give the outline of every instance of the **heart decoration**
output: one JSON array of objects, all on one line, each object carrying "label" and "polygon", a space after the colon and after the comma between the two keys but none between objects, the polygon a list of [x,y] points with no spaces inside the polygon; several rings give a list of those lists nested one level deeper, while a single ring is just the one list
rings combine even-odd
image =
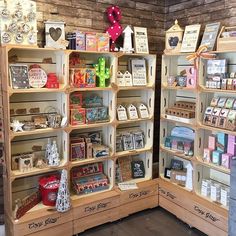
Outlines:
[{"label": "heart decoration", "polygon": [[49,33],[51,37],[55,42],[61,37],[62,33],[62,29],[60,28],[56,28],[56,29],[51,27],[49,30]]},{"label": "heart decoration", "polygon": [[168,41],[169,41],[169,44],[171,48],[174,48],[178,45],[179,39],[176,35],[175,37],[170,37]]},{"label": "heart decoration", "polygon": [[24,163],[27,167],[30,163],[30,160],[25,160]]}]

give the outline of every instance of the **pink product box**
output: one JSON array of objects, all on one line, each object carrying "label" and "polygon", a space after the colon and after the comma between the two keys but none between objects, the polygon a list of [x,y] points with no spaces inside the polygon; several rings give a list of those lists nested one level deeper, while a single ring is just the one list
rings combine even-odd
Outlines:
[{"label": "pink product box", "polygon": [[204,148],[203,161],[206,162],[210,163],[211,162],[212,154],[213,150],[212,150],[208,148]]},{"label": "pink product box", "polygon": [[228,135],[228,140],[227,149],[227,153],[232,154],[234,157],[236,154],[236,143],[235,145],[236,141],[236,136],[230,135]]},{"label": "pink product box", "polygon": [[231,160],[233,156],[232,154],[226,153],[227,154],[222,154],[221,165],[222,166],[228,169],[230,169],[231,161]]},{"label": "pink product box", "polygon": [[212,135],[210,135],[208,141],[208,148],[211,150],[215,150],[216,148],[216,136]]}]

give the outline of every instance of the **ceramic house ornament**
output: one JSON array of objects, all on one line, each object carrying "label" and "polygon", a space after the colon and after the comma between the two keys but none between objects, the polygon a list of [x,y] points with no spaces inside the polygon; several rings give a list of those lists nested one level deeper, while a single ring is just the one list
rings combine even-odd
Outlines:
[{"label": "ceramic house ornament", "polygon": [[117,116],[119,121],[124,121],[128,119],[126,109],[124,106],[120,105],[117,107]]},{"label": "ceramic house ornament", "polygon": [[179,26],[178,21],[179,20],[175,20],[175,24],[169,29],[166,32],[165,47],[165,51],[171,53],[176,53],[180,52],[181,47],[182,43],[183,34],[184,30]]},{"label": "ceramic house ornament", "polygon": [[128,116],[130,120],[137,119],[138,119],[138,114],[137,109],[133,104],[129,104],[127,107],[127,110]]},{"label": "ceramic house ornament", "polygon": [[67,44],[65,38],[65,22],[47,21],[45,23],[45,29],[46,43],[45,48],[51,48],[62,49],[66,49]]},{"label": "ceramic house ornament", "polygon": [[25,0],[0,0],[0,28],[1,44],[4,45],[8,44],[17,45],[24,45],[37,46],[37,30],[36,9],[36,5],[35,1]]}]

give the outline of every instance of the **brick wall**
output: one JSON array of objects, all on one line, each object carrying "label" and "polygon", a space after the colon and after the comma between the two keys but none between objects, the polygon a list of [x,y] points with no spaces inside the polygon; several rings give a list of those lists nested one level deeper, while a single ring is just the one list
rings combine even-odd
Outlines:
[{"label": "brick wall", "polygon": [[[232,25],[236,25],[236,0],[166,0],[166,17],[165,28],[168,29],[173,23],[175,19],[178,19],[181,26],[184,26],[189,24],[193,24],[200,23],[203,27],[207,23],[216,22],[218,21],[227,26]],[[202,27],[202,31],[205,29]]]}]

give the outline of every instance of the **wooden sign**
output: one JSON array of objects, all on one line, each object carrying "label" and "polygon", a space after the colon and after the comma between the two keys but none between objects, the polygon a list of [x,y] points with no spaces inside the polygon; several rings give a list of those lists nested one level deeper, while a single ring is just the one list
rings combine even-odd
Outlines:
[{"label": "wooden sign", "polygon": [[137,178],[144,178],[145,176],[145,169],[143,161],[133,161],[131,162],[132,174],[132,178],[136,179]]},{"label": "wooden sign", "polygon": [[45,71],[43,69],[39,68],[33,68],[31,69],[30,69],[28,73],[29,79],[29,83],[32,88],[41,88],[45,86],[47,82],[47,75]]},{"label": "wooden sign", "polygon": [[131,61],[132,72],[133,82],[133,86],[146,86],[147,84],[147,80],[146,63],[145,59],[135,59]]},{"label": "wooden sign", "polygon": [[139,27],[134,27],[134,35],[135,49],[135,53],[149,54],[147,53],[149,53],[148,40],[147,32],[147,28]]},{"label": "wooden sign", "polygon": [[128,72],[130,71],[126,71],[123,76],[124,78],[123,79],[125,82],[125,86],[133,86],[132,77],[132,75]]},{"label": "wooden sign", "polygon": [[123,73],[120,71],[118,71],[117,74],[117,82],[119,86],[125,86],[126,85]]},{"label": "wooden sign", "polygon": [[199,36],[201,25],[199,24],[195,24],[197,25],[190,25],[185,27],[185,30],[182,44],[181,51],[182,52],[195,52],[197,47]]}]

